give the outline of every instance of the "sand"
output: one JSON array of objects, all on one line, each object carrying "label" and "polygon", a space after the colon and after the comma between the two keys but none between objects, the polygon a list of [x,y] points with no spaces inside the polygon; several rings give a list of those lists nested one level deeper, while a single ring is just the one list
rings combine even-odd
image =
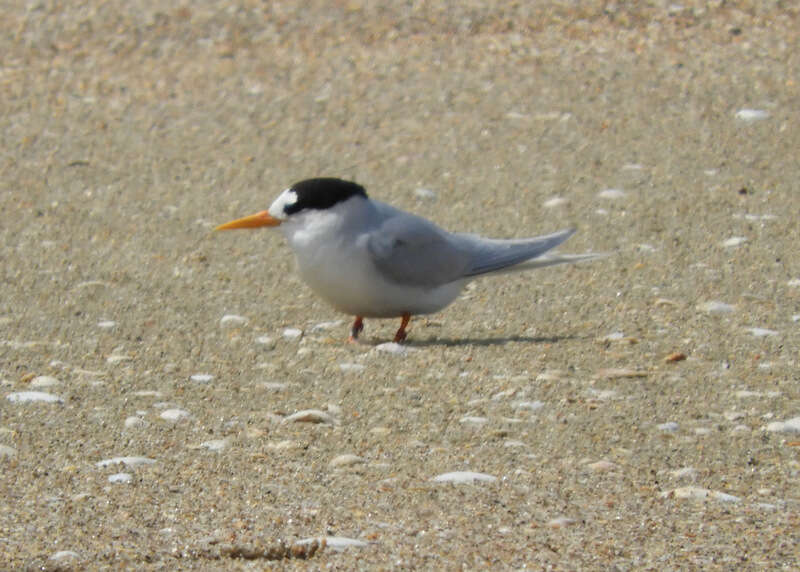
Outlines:
[{"label": "sand", "polygon": [[[799,10],[790,3],[534,3],[386,3],[355,0],[335,3],[188,3],[178,8],[158,2],[22,3],[4,8],[0,41],[0,269],[0,568],[189,570],[284,567],[352,569],[792,569],[798,566],[798,511],[800,284]],[[292,256],[278,232],[211,233],[218,223],[263,209],[289,184],[318,174],[356,179],[375,197],[431,218],[448,229],[515,238],[578,227],[562,252],[610,252],[604,261],[478,280],[445,312],[414,319],[403,352],[386,352],[396,321],[367,321],[363,344],[346,344],[349,322],[314,296],[295,275]],[[433,479],[453,471],[483,475],[459,484]]]}]

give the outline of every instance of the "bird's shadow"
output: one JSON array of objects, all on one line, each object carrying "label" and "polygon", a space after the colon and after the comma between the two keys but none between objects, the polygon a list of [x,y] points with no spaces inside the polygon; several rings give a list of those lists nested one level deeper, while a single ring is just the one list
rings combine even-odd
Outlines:
[{"label": "bird's shadow", "polygon": [[571,335],[553,336],[515,336],[499,337],[477,338],[431,338],[424,340],[407,339],[403,344],[409,347],[430,347],[441,346],[450,347],[473,346],[484,346],[484,347],[505,345],[511,343],[549,344],[556,343],[566,340],[578,339],[581,336]]}]

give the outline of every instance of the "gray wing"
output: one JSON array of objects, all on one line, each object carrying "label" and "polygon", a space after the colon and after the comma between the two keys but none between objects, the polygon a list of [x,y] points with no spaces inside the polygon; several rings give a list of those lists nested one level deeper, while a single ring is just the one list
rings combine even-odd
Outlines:
[{"label": "gray wing", "polygon": [[455,236],[441,229],[425,219],[400,211],[388,210],[386,205],[381,205],[388,216],[381,225],[371,232],[367,241],[367,248],[375,265],[382,274],[393,281],[402,284],[424,287],[436,287],[464,277],[472,262],[472,256],[469,249]]},{"label": "gray wing", "polygon": [[594,256],[579,255],[574,257],[566,256],[542,256],[548,251],[564,242],[574,233],[576,229],[567,229],[558,232],[533,238],[504,240],[483,238],[475,235],[460,234],[455,236],[469,245],[472,252],[472,261],[463,276],[472,276],[505,270],[520,270],[587,259]]},{"label": "gray wing", "polygon": [[490,239],[471,234],[449,233],[423,218],[396,209],[375,201],[384,221],[369,234],[367,247],[375,265],[386,277],[397,283],[426,287],[434,287],[460,279],[495,272],[525,270],[552,265],[590,260],[601,256],[594,254],[568,255],[546,254],[550,250],[561,244],[576,232],[574,228],[536,237],[521,239]]}]

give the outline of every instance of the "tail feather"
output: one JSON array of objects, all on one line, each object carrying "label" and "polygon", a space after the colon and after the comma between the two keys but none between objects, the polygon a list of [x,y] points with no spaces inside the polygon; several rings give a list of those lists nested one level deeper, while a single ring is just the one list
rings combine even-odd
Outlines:
[{"label": "tail feather", "polygon": [[574,233],[576,229],[567,229],[558,232],[529,239],[515,239],[509,240],[487,239],[470,235],[460,235],[463,239],[469,241],[476,255],[464,276],[475,276],[491,272],[506,271],[515,271],[593,259],[603,255],[591,254],[568,255],[544,254],[548,251],[564,242]]},{"label": "tail feather", "polygon": [[546,254],[505,269],[502,269],[498,272],[512,272],[528,270],[561,264],[576,263],[594,260],[607,257],[609,253],[562,254],[554,253],[552,254]]}]

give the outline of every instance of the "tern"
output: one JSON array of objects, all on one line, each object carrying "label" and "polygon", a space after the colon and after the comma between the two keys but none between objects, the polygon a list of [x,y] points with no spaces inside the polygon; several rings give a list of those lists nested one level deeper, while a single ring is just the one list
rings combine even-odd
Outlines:
[{"label": "tern", "polygon": [[370,198],[362,185],[336,178],[312,178],[296,183],[280,193],[268,209],[218,226],[215,230],[267,227],[279,227],[295,256],[300,276],[314,292],[337,310],[355,317],[350,334],[350,341],[356,341],[363,328],[365,318],[401,318],[401,324],[394,337],[396,343],[405,341],[411,316],[434,313],[448,306],[471,280],[484,275],[533,269],[552,265],[590,260],[602,255],[592,253],[565,255],[548,253],[573,235],[576,229],[567,229],[538,237],[515,239],[491,239],[472,234],[448,232],[426,219]]}]

